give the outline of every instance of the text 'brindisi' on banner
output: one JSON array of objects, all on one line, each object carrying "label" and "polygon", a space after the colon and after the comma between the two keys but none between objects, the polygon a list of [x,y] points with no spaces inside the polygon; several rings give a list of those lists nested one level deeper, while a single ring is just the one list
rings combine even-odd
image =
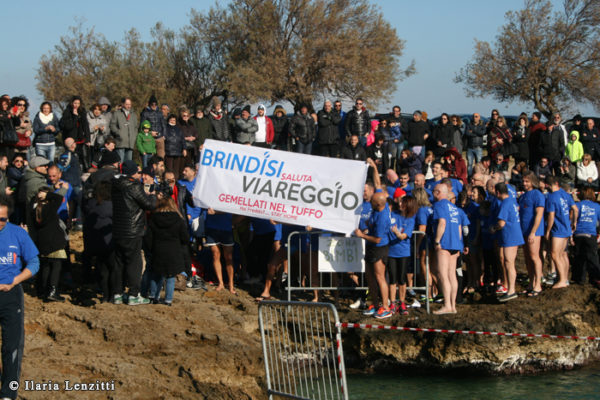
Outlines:
[{"label": "text 'brindisi' on banner", "polygon": [[194,201],[197,206],[205,208],[212,208],[217,211],[274,220],[283,223],[312,227],[342,233],[351,233],[358,225],[365,181],[368,167],[364,162],[321,157],[236,144],[212,140],[206,140],[202,151],[196,183],[193,192]]}]

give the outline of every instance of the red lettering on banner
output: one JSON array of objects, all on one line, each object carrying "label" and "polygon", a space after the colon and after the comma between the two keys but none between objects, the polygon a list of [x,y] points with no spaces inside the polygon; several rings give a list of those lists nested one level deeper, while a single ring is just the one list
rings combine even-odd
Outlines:
[{"label": "red lettering on banner", "polygon": [[282,174],[281,179],[282,181],[303,182],[312,182],[312,177],[311,175],[299,174],[284,174],[286,173]]},{"label": "red lettering on banner", "polygon": [[323,214],[324,213],[320,210],[312,209],[313,208],[300,207],[292,205],[291,207],[292,213],[293,214],[300,216],[305,216],[314,217],[318,219],[322,218]]},{"label": "red lettering on banner", "polygon": [[286,213],[286,211],[285,204],[281,203],[275,203],[271,202],[270,204],[270,208],[269,208],[271,211],[275,211],[281,213]]}]

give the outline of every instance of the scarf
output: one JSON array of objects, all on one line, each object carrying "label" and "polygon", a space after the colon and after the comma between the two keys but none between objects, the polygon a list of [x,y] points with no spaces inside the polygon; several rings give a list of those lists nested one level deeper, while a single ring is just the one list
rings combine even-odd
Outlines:
[{"label": "scarf", "polygon": [[48,125],[53,119],[54,118],[54,114],[51,112],[50,114],[46,115],[40,112],[38,115],[38,116],[40,120],[44,125]]}]

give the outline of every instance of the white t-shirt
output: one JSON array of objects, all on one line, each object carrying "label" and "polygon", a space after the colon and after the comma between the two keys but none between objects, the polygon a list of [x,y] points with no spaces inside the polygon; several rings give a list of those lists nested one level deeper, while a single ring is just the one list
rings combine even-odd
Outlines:
[{"label": "white t-shirt", "polygon": [[258,130],[255,134],[255,142],[259,142],[262,143],[266,142],[266,118],[265,116],[259,117],[261,116],[257,116],[256,119],[258,126]]}]

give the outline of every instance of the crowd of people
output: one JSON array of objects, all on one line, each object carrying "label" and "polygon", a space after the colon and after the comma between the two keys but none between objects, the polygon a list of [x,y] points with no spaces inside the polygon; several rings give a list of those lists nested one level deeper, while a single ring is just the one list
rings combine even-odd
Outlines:
[{"label": "crowd of people", "polygon": [[[456,115],[442,114],[437,124],[430,123],[425,112],[415,111],[408,121],[396,105],[390,113],[371,117],[362,98],[356,99],[353,109],[342,112],[342,101],[326,101],[317,113],[310,104],[300,104],[291,117],[279,104],[269,118],[264,105],[259,105],[253,117],[250,105],[227,112],[217,97],[206,107],[178,107],[175,112],[152,95],[139,113],[127,97],[115,107],[103,96],[87,112],[82,99],[74,95],[60,117],[46,101],[32,119],[25,96],[9,97],[0,97],[0,192],[11,200],[10,223],[24,226],[40,252],[40,272],[36,284],[37,294],[47,301],[64,301],[60,288],[65,265],[70,265],[69,232],[83,231],[84,251],[82,260],[87,279],[97,283],[103,300],[119,304],[172,303],[175,287],[206,288],[199,274],[204,273],[216,282],[216,289],[236,293],[235,281],[266,282],[259,300],[270,298],[274,276],[287,279],[287,238],[291,232],[305,228],[196,208],[190,196],[195,182],[197,163],[206,138],[281,150],[368,162],[370,170],[364,193],[361,223],[354,235],[366,239],[366,261],[370,303],[365,312],[383,319],[398,310],[407,314],[407,286],[414,286],[413,270],[425,267],[423,254],[429,245],[433,275],[431,292],[422,297],[444,299],[439,313],[457,312],[455,303],[462,293],[489,289],[498,293],[500,302],[515,299],[515,256],[522,245],[529,274],[528,296],[538,296],[545,281],[559,288],[568,285],[569,260],[564,250],[570,245],[582,261],[571,279],[582,282],[587,268],[591,281],[597,284],[600,278],[597,256],[587,253],[595,238],[597,170],[595,162],[600,154],[600,136],[592,118],[585,121],[576,116],[568,131],[558,113],[545,124],[537,112],[528,117],[523,113],[512,127],[495,109],[487,122],[476,112],[467,123]],[[550,253],[549,272],[545,278],[541,271],[546,252]],[[464,262],[467,270],[464,280],[456,277]],[[425,231],[427,239],[412,236],[412,230]],[[412,254],[415,240],[420,254]]]}]

